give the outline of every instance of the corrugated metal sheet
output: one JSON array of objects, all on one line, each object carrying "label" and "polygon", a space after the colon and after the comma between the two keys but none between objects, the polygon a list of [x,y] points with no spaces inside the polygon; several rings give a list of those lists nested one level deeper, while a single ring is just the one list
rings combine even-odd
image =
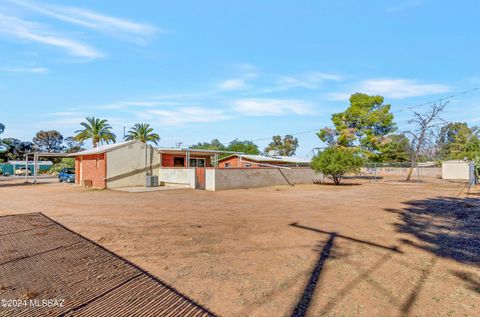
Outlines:
[{"label": "corrugated metal sheet", "polygon": [[[211,312],[165,283],[135,265],[89,240],[77,234],[39,213],[0,217],[0,298],[4,303],[22,303],[21,307],[0,307],[0,316],[124,316],[215,316]],[[57,305],[50,307],[44,307],[45,300],[57,300]]]}]

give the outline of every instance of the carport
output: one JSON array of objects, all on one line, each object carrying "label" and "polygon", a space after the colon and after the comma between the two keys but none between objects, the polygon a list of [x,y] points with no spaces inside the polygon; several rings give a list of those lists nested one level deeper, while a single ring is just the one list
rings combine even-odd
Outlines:
[{"label": "carport", "polygon": [[[44,158],[67,158],[72,157],[72,153],[62,153],[40,152],[35,152],[33,153],[29,153],[25,154],[26,167],[28,170],[28,165],[29,159],[32,155],[33,157],[34,170],[33,177],[33,183],[37,185],[38,177],[38,166],[39,158],[43,157]],[[29,180],[28,171],[25,176],[25,183],[29,183]]]}]

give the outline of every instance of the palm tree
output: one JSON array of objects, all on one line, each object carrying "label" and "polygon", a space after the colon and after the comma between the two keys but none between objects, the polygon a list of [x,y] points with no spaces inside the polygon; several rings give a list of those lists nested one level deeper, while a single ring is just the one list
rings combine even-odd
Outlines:
[{"label": "palm tree", "polygon": [[141,141],[145,143],[149,142],[153,142],[156,145],[158,145],[158,141],[161,139],[157,133],[153,133],[153,129],[149,124],[145,123],[136,123],[128,132],[126,138],[126,140],[137,140]]},{"label": "palm tree", "polygon": [[79,134],[75,135],[75,140],[80,141],[85,141],[92,138],[93,148],[97,147],[100,142],[100,144],[114,142],[116,141],[116,136],[111,131],[112,127],[108,124],[106,119],[100,119],[93,117],[86,117],[86,122],[82,122],[81,125],[85,128],[82,130],[78,130],[74,132]]}]

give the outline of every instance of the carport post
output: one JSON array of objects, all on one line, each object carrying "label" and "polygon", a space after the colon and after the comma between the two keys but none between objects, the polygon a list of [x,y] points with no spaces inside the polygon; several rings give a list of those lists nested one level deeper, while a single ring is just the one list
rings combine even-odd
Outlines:
[{"label": "carport post", "polygon": [[28,183],[28,163],[29,155],[27,154],[25,154],[25,163],[26,161],[25,166],[26,170],[25,171],[25,183]]},{"label": "carport post", "polygon": [[34,153],[34,184],[37,184],[37,175],[38,171],[37,173],[38,167],[38,153]]}]

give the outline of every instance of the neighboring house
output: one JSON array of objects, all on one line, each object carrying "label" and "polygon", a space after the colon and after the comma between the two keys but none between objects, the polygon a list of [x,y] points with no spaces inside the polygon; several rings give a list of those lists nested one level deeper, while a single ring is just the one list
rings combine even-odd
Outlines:
[{"label": "neighboring house", "polygon": [[218,168],[252,168],[273,167],[277,166],[296,167],[309,167],[311,161],[307,159],[297,157],[281,156],[269,156],[257,155],[237,154],[233,154],[226,157],[222,158],[218,161]]}]

